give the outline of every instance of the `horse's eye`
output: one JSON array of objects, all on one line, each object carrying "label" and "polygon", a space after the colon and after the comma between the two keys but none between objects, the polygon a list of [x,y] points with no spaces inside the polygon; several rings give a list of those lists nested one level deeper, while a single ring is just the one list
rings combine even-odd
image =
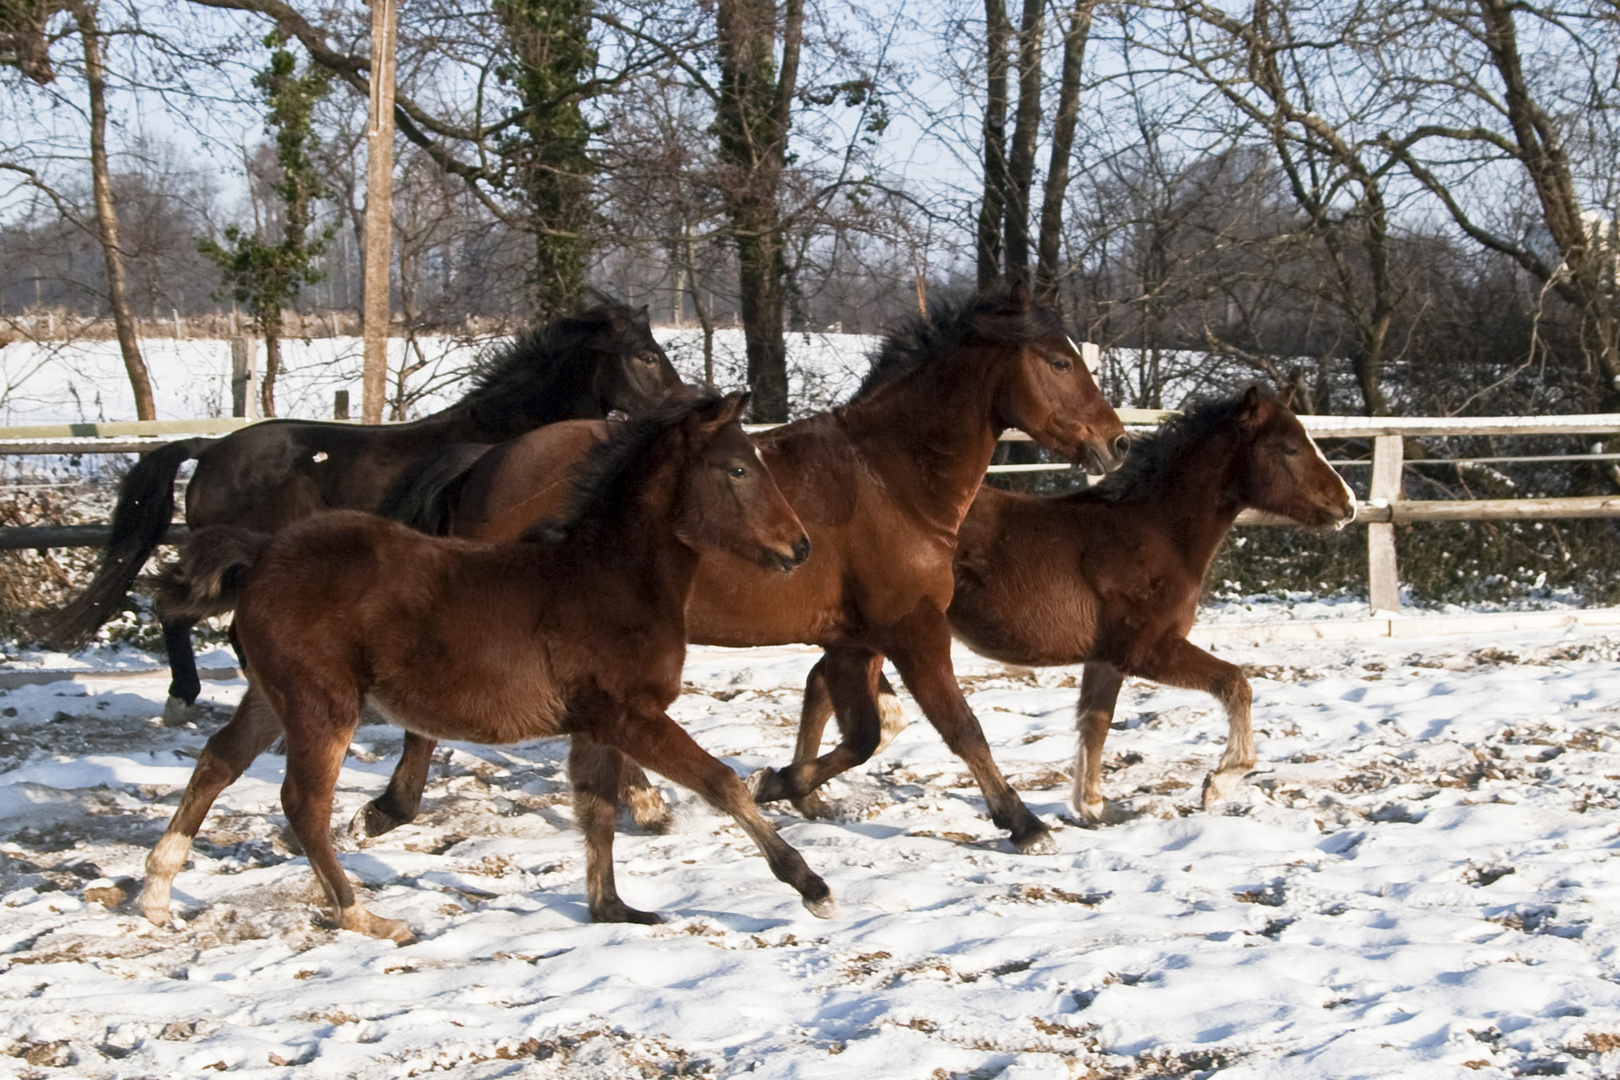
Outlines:
[{"label": "horse's eye", "polygon": [[727,475],[733,479],[739,480],[744,478],[749,474],[745,467],[738,465],[734,465],[727,469]]},{"label": "horse's eye", "polygon": [[1055,359],[1050,361],[1052,367],[1059,372],[1066,372],[1072,369],[1073,366],[1072,361],[1065,359]]},{"label": "horse's eye", "polygon": [[640,357],[641,362],[649,366],[653,366],[657,364],[658,360],[657,354],[650,353]]},{"label": "horse's eye", "polygon": [[1298,447],[1291,444],[1284,444],[1281,448],[1282,452],[1285,456],[1292,457],[1298,456],[1299,452]]}]

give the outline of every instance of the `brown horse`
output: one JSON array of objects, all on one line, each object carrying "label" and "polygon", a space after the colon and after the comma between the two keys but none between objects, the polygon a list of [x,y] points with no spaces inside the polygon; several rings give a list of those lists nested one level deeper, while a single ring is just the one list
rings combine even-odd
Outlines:
[{"label": "brown horse", "polygon": [[[223,523],[270,533],[325,509],[376,510],[404,472],[430,464],[444,449],[463,443],[498,443],[557,420],[607,416],[613,409],[633,413],[655,406],[685,385],[650,332],[646,311],[605,299],[592,307],[524,333],[480,367],[471,390],[459,403],[409,424],[373,426],[291,419],[265,421],[218,439],[200,438],[176,441],[144,455],[123,480],[112,519],[113,537],[96,575],[83,594],[49,619],[43,637],[62,646],[81,643],[122,606],[132,583],[170,525],[176,472],[187,459],[197,459],[196,471],[186,490],[185,519],[193,530]],[[192,622],[179,617],[162,625],[173,677],[166,716],[173,720],[195,701],[200,689],[191,639]]]},{"label": "brown horse", "polygon": [[[703,555],[687,611],[689,639],[692,643],[743,646],[800,642],[820,645],[850,659],[851,676],[874,691],[883,654],[891,656],[926,715],[977,778],[992,818],[1022,851],[1051,851],[1049,831],[1006,783],[954,678],[945,609],[950,604],[956,531],[978,488],[1002,430],[1017,426],[1055,452],[1084,459],[1095,473],[1117,466],[1124,452],[1124,430],[1053,312],[1035,304],[1017,284],[939,306],[886,339],[866,380],[847,404],[759,435],[761,454],[812,538],[812,555],[792,577],[761,573],[756,566],[717,551]],[[450,523],[457,534],[494,539],[516,534],[550,511],[558,484],[595,430],[586,424],[555,425],[493,450],[454,486],[460,501],[425,516]],[[881,723],[865,693],[840,746],[824,759],[750,777],[759,801],[800,797],[873,753]],[[433,745],[407,737],[404,755],[386,792],[356,822],[372,835],[410,819],[418,805]]]},{"label": "brown horse", "polygon": [[745,394],[669,406],[626,427],[587,458],[569,516],[502,545],[430,537],[380,517],[341,510],[302,522],[271,538],[226,526],[198,533],[159,594],[164,609],[202,615],[236,600],[235,630],[247,660],[249,689],[231,722],[208,742],[169,828],[148,858],[142,913],[166,923],[172,881],[212,800],[283,731],[287,756],[282,806],[343,928],[404,942],[412,937],[402,923],[370,915],[357,901],[330,842],[329,821],[339,768],[365,704],[414,733],[494,744],[569,734],[574,810],[587,842],[587,906],[596,921],[657,922],[658,916],[626,906],[616,893],[611,854],[620,780],[629,760],[664,774],[731,815],[762,850],[773,873],[797,889],[810,911],[826,918],[835,910],[828,886],[762,818],[739,777],[700,748],[664,711],[679,693],[685,646],[685,605],[701,552],[716,550],[778,576],[804,562],[811,542],[738,423]]},{"label": "brown horse", "polygon": [[[975,500],[959,532],[949,624],[957,637],[979,654],[1023,667],[1085,663],[1077,719],[1080,734],[1071,801],[1088,822],[1102,821],[1101,754],[1125,675],[1213,694],[1226,709],[1229,727],[1227,749],[1202,789],[1205,807],[1224,796],[1256,762],[1250,723],[1251,689],[1240,669],[1187,642],[1209,565],[1241,509],[1254,508],[1310,526],[1345,525],[1357,514],[1354,495],[1322,456],[1291,409],[1292,391],[1279,397],[1252,387],[1239,397],[1198,405],[1133,445],[1125,467],[1093,488],[1061,497],[1029,497],[985,486]],[[871,707],[870,701],[851,701],[849,681],[836,681],[830,655],[813,668],[807,683],[795,762],[814,759],[828,716]],[[801,800],[799,809],[815,815],[821,806]]]}]

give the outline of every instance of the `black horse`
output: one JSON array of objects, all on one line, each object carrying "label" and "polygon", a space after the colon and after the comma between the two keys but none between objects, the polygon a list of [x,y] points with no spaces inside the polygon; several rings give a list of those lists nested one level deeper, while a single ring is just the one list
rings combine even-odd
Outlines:
[{"label": "black horse", "polygon": [[[87,591],[43,623],[41,638],[58,648],[80,645],[121,607],[133,582],[173,518],[173,482],[183,461],[198,460],[186,494],[185,520],[193,530],[225,523],[271,533],[324,509],[376,510],[402,474],[450,448],[505,441],[560,419],[602,418],[615,409],[635,414],[663,401],[684,384],[651,333],[646,311],[605,299],[590,308],[528,332],[485,362],[475,375],[472,390],[457,404],[414,422],[383,427],[300,420],[274,420],[250,426],[221,439],[195,438],[176,441],[144,455],[123,480],[112,520],[113,538]],[[172,676],[167,716],[173,718],[193,703],[201,690],[190,635],[196,621],[182,618],[162,623]]]}]

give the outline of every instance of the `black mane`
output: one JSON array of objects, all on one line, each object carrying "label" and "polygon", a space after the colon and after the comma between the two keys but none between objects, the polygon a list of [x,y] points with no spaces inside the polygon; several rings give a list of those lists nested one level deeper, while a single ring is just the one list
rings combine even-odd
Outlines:
[{"label": "black mane", "polygon": [[605,298],[580,312],[520,332],[514,340],[491,354],[474,370],[472,387],[457,405],[471,409],[476,421],[497,436],[495,441],[517,436],[539,425],[578,416],[577,402],[592,391],[592,383],[606,343],[597,341],[624,326],[635,326],[640,312],[620,302]]},{"label": "black mane", "polygon": [[1194,400],[1179,413],[1165,420],[1156,431],[1132,436],[1130,447],[1122,466],[1098,483],[1078,493],[1074,497],[1114,502],[1139,497],[1153,491],[1175,470],[1177,462],[1192,448],[1204,442],[1214,433],[1231,424],[1243,405],[1246,390],[1230,397]]},{"label": "black mane", "polygon": [[[1014,347],[1063,330],[1054,311],[1040,304],[1020,308],[1012,299],[1013,285],[999,284],[974,292],[948,294],[937,302],[930,300],[928,315],[914,315],[887,334],[871,363],[868,374],[849,400],[855,401],[948,353],[977,328],[992,331],[992,343]],[[979,323],[983,316],[996,316]]]},{"label": "black mane", "polygon": [[638,486],[648,473],[644,460],[670,430],[680,425],[694,412],[719,400],[721,395],[706,388],[680,400],[667,403],[635,419],[622,422],[609,438],[594,445],[575,469],[568,506],[559,518],[540,521],[525,530],[524,538],[549,542],[578,541],[580,533],[595,523],[611,526],[608,521],[633,499]]}]

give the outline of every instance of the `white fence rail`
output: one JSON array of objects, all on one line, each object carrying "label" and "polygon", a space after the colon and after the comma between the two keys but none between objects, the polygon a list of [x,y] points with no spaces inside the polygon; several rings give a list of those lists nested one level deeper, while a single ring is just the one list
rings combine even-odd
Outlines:
[{"label": "white fence rail", "polygon": [[[1529,520],[1620,516],[1620,496],[1470,500],[1406,500],[1400,497],[1404,438],[1418,436],[1620,435],[1620,414],[1583,415],[1439,418],[1375,418],[1336,416],[1301,416],[1301,421],[1312,436],[1319,439],[1372,439],[1370,497],[1361,505],[1357,521],[1367,527],[1369,600],[1373,612],[1398,612],[1400,605],[1394,525],[1438,521]],[[257,421],[241,418],[40,425],[0,429],[0,455],[71,455],[142,452],[181,436],[223,435]],[[107,526],[73,526],[35,529],[0,529],[0,549],[54,546],[98,546],[106,542]],[[1129,426],[1154,426],[1171,414],[1163,410],[1118,409],[1121,419]],[[994,465],[990,471],[1009,473],[1068,468],[1060,465]],[[1238,518],[1239,525],[1264,525],[1281,523],[1251,511]],[[1458,459],[1462,461],[1561,461],[1556,454],[1526,458]],[[1620,454],[1568,454],[1567,461],[1615,460]],[[1008,432],[1005,441],[1028,441],[1021,432]],[[182,526],[171,530],[173,540],[183,535]],[[751,430],[764,430],[773,425],[749,425]]]}]

